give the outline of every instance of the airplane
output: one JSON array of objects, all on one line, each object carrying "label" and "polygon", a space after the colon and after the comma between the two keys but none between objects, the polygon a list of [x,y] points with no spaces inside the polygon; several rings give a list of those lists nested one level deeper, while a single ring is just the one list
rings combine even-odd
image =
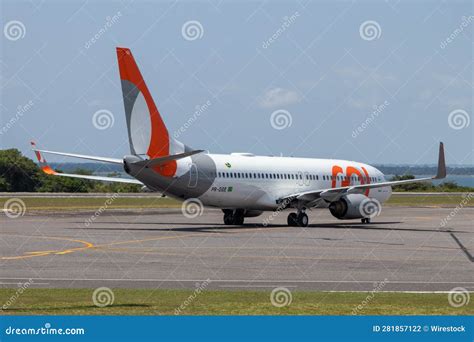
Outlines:
[{"label": "airplane", "polygon": [[[164,195],[182,200],[196,199],[201,205],[222,209],[225,225],[243,225],[245,217],[256,217],[266,211],[277,212],[289,208],[294,210],[288,215],[287,222],[289,226],[307,227],[309,223],[306,211],[315,208],[327,208],[334,217],[341,220],[360,219],[363,224],[368,224],[379,211],[381,204],[389,199],[392,193],[391,186],[442,179],[446,177],[446,169],[443,143],[439,143],[438,165],[437,174],[432,177],[394,181],[387,181],[382,172],[370,165],[358,162],[343,160],[264,156],[247,153],[212,154],[199,149],[194,149],[180,142],[171,136],[154,101],[129,48],[116,47],[130,149],[130,154],[120,159],[51,151],[38,149],[33,141],[32,147],[44,172],[51,175],[92,180],[138,184],[149,191],[160,192]],[[126,173],[134,178],[121,178],[61,173],[55,171],[47,163],[41,153],[71,157],[122,165]]]}]

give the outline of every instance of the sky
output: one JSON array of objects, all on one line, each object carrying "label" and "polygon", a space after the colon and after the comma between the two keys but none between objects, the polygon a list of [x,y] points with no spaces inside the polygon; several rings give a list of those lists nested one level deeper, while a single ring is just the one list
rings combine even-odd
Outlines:
[{"label": "sky", "polygon": [[[0,78],[1,92],[0,149],[16,148],[32,159],[29,143],[32,139],[45,149],[120,158],[129,153],[123,104],[115,48],[120,45],[131,49],[170,133],[189,146],[215,153],[250,152],[255,154],[347,159],[376,164],[432,164],[436,162],[438,142],[445,142],[447,164],[474,165],[473,78],[473,41],[474,11],[472,1],[143,1],[2,1],[1,5]],[[67,161],[62,157],[48,156],[50,161]]]}]

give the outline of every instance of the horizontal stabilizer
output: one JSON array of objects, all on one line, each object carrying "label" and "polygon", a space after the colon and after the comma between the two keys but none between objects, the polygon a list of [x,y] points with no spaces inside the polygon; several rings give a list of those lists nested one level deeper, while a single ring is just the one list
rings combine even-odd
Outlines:
[{"label": "horizontal stabilizer", "polygon": [[[60,173],[51,168],[41,153],[43,150],[36,149],[36,145],[33,141],[31,144],[35,153],[41,168],[43,172],[50,175],[82,179],[99,181],[116,182],[120,183],[137,184],[142,185],[144,184],[136,179],[128,178],[121,178],[101,176],[86,175],[76,174]],[[53,154],[65,155],[69,155],[69,154],[58,153],[54,152],[49,152]],[[92,159],[93,160],[106,161],[102,159]],[[123,163],[119,160],[121,165]],[[72,156],[78,156],[76,155],[70,155]],[[90,159],[92,158],[84,158],[86,159]],[[106,158],[111,160],[111,158]]]},{"label": "horizontal stabilizer", "polygon": [[136,179],[128,178],[118,178],[114,177],[98,176],[88,175],[72,174],[53,172],[55,173],[48,173],[56,176],[60,176],[74,178],[75,178],[98,181],[113,182],[122,183],[133,184],[144,185],[144,184]]},{"label": "horizontal stabilizer", "polygon": [[36,149],[36,148],[33,141],[32,143],[31,143],[33,147],[32,150],[36,152],[40,152],[42,153],[58,155],[76,158],[84,159],[103,162],[118,164],[123,164],[123,160],[114,158],[85,155],[68,153],[43,150]]}]

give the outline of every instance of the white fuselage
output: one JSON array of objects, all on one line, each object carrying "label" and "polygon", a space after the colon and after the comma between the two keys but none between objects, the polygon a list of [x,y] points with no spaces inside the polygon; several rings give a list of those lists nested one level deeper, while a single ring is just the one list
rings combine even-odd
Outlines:
[{"label": "white fuselage", "polygon": [[[199,199],[206,205],[224,208],[243,208],[259,210],[273,210],[278,207],[277,200],[293,194],[350,185],[385,182],[384,175],[377,169],[369,165],[352,161],[327,159],[298,158],[288,157],[256,156],[250,154],[234,153],[229,155],[209,154],[216,166],[216,172],[215,179],[212,185]],[[367,190],[366,195],[384,203],[391,195],[391,186]],[[323,201],[319,206],[326,207],[327,203]]]}]

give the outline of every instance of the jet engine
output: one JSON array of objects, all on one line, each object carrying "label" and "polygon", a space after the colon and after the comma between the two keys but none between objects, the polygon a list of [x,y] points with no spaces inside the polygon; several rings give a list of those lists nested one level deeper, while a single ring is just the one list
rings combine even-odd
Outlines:
[{"label": "jet engine", "polygon": [[376,199],[372,199],[362,194],[350,194],[340,198],[338,201],[330,202],[329,209],[332,215],[337,218],[342,220],[347,219],[354,219],[371,217],[377,215],[380,211],[380,203]]}]

